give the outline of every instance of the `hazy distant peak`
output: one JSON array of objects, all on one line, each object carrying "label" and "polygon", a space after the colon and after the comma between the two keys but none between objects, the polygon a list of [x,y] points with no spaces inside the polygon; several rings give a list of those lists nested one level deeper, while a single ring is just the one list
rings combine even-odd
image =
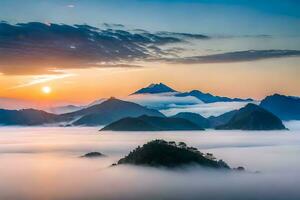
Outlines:
[{"label": "hazy distant peak", "polygon": [[175,92],[177,91],[173,89],[166,85],[162,83],[155,84],[153,83],[148,86],[139,90],[138,90],[132,94],[153,94],[162,93]]},{"label": "hazy distant peak", "polygon": [[180,97],[193,96],[202,101],[205,103],[223,102],[232,102],[234,101],[239,102],[243,102],[252,101],[254,100],[250,98],[246,99],[236,98],[232,98],[220,96],[216,96],[209,93],[204,93],[198,90],[193,90],[189,92],[185,92],[176,94],[176,96]]}]

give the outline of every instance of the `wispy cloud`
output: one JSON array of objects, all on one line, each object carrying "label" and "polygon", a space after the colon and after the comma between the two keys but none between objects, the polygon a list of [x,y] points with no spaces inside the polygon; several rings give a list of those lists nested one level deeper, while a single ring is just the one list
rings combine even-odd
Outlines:
[{"label": "wispy cloud", "polygon": [[197,56],[187,57],[168,59],[164,59],[167,61],[175,63],[193,64],[210,63],[221,63],[240,62],[251,61],[265,59],[276,58],[287,57],[296,56],[300,56],[300,51],[296,50],[250,50],[246,51],[242,51],[230,52],[219,54],[208,55],[202,56]]},{"label": "wispy cloud", "polygon": [[100,62],[101,63],[96,63],[96,65],[102,68],[134,68],[132,69],[137,68],[141,68],[144,66],[140,65],[132,64],[124,63],[120,63]]},{"label": "wispy cloud", "polygon": [[182,42],[182,38],[166,35],[153,34],[148,32],[136,33],[119,29],[115,29],[109,28],[105,29],[101,29],[87,25],[76,25],[72,26],[63,24],[48,24],[36,22],[18,24],[14,25],[3,22],[0,25],[0,72],[7,74],[37,74],[46,73],[53,69],[83,68],[96,67],[96,63],[103,62],[119,62],[139,60],[150,58],[157,58],[162,56],[163,52],[160,47],[161,45]]},{"label": "wispy cloud", "polygon": [[62,71],[56,71],[62,73],[60,74],[42,75],[39,75],[31,76],[29,81],[18,85],[11,88],[9,89],[15,89],[25,87],[32,86],[34,85],[43,83],[53,81],[58,79],[62,79],[70,77],[77,75],[73,73],[66,73]]},{"label": "wispy cloud", "polygon": [[[189,46],[185,46],[185,49],[180,48],[188,41],[214,39],[212,37],[201,34],[166,32],[159,32],[153,33],[143,30],[126,30],[126,26],[119,24],[105,24],[103,29],[86,25],[74,25],[43,23],[35,22],[16,24],[10,24],[6,22],[0,22],[0,73],[7,75],[36,75],[53,73],[53,69],[66,70],[64,69],[87,68],[96,67],[100,68],[111,67],[121,67],[125,68],[140,67],[134,63],[157,61],[188,64],[201,63],[218,63],[250,61],[271,58],[276,58],[294,56],[300,56],[300,51],[294,50],[252,50],[229,52],[220,54],[206,55],[188,57],[186,53],[183,57],[181,51],[189,52]],[[40,81],[67,76],[60,74],[55,74],[44,77],[39,77],[36,81]]]},{"label": "wispy cloud", "polygon": [[75,8],[75,5],[71,4],[67,5],[67,8]]}]

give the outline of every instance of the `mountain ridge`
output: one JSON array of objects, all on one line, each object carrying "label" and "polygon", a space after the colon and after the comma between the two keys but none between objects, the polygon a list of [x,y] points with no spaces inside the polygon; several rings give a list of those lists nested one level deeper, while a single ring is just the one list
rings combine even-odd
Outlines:
[{"label": "mountain ridge", "polygon": [[216,129],[223,130],[286,130],[286,129],[281,120],[276,116],[270,112],[259,106],[251,103],[249,103],[244,107],[238,110],[228,122],[228,123],[221,125],[216,127]]},{"label": "mountain ridge", "polygon": [[124,118],[114,122],[108,125],[101,129],[101,131],[111,130],[114,131],[172,131],[193,130],[204,130],[203,128],[192,122],[188,120],[180,118],[164,117],[156,117],[144,115],[143,116],[137,117],[136,118],[130,117]]},{"label": "mountain ridge", "polygon": [[33,126],[42,124],[55,123],[57,119],[58,115],[57,115],[40,110],[30,109],[12,110],[0,109],[0,124],[3,125],[16,125]]},{"label": "mountain ridge", "polygon": [[192,96],[197,98],[205,103],[225,102],[235,102],[233,101],[240,102],[252,101],[254,100],[250,98],[246,99],[237,98],[233,98],[218,96],[213,95],[209,93],[204,93],[198,90],[193,90],[189,92],[187,92],[179,93],[174,96],[181,97]]},{"label": "mountain ridge", "polygon": [[232,98],[219,96],[213,95],[209,93],[205,93],[198,90],[192,90],[188,92],[179,92],[164,84],[163,83],[155,84],[153,84],[153,83],[148,86],[140,89],[129,95],[146,94],[157,94],[170,93],[174,93],[173,95],[176,97],[186,97],[191,96],[196,98],[200,100],[205,103],[225,102],[241,102],[254,101],[253,99],[249,98],[245,99],[239,98]]},{"label": "mountain ridge", "polygon": [[177,91],[166,85],[162,83],[155,84],[153,83],[148,86],[140,89],[131,94],[131,95],[140,94],[155,94],[171,92],[177,92]]},{"label": "mountain ridge", "polygon": [[0,124],[7,125],[38,125],[58,123],[68,123],[68,125],[92,126],[99,125],[104,125],[120,119],[126,117],[136,117],[147,114],[147,115],[154,116],[165,117],[163,114],[156,110],[147,108],[138,104],[136,104],[131,102],[123,101],[115,98],[111,98],[99,104],[95,105],[76,111],[69,113],[62,114],[58,115],[39,110],[32,109],[18,110],[10,110],[0,109]]},{"label": "mountain ridge", "polygon": [[87,125],[91,126],[108,124],[112,122],[120,119],[126,117],[136,117],[147,114],[147,115],[165,117],[163,114],[156,110],[147,108],[138,104],[118,99],[112,97],[99,104],[97,104],[87,108],[77,111],[70,113],[65,114],[62,116],[69,117],[81,117],[72,124],[74,125]]},{"label": "mountain ridge", "polygon": [[206,128],[210,128],[210,123],[208,119],[204,117],[199,114],[190,112],[181,112],[174,115],[170,117],[175,118],[180,118],[188,120],[196,124],[201,127]]},{"label": "mountain ridge", "polygon": [[300,120],[300,98],[295,96],[287,96],[275,93],[275,94],[266,97],[261,101],[260,106],[271,112],[283,120]]}]

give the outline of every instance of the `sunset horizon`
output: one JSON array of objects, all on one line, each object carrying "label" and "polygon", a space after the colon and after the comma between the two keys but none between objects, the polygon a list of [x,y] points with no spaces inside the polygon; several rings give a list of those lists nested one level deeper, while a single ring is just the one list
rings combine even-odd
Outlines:
[{"label": "sunset horizon", "polygon": [[0,0],[0,180],[0,200],[212,200],[300,200],[300,195],[300,77],[300,1],[294,0],[85,0]]},{"label": "sunset horizon", "polygon": [[[266,96],[276,93],[293,96],[300,96],[299,84],[300,30],[296,27],[298,16],[295,7],[298,3],[274,1],[274,9],[267,9],[267,3],[241,1],[235,3],[218,0],[214,3],[205,1],[179,1],[173,4],[166,1],[141,2],[133,1],[127,4],[117,0],[98,2],[93,0],[89,3],[76,1],[45,1],[41,2],[30,0],[27,6],[21,7],[20,1],[3,1],[0,9],[2,20],[0,24],[1,43],[0,70],[0,98],[10,98],[56,102],[85,103],[98,99],[112,96],[123,97],[140,88],[150,84],[162,82],[180,91],[199,90],[203,92],[221,96],[262,99]],[[128,18],[121,18],[125,13],[121,12],[118,7],[114,7],[115,3],[119,3],[130,10],[138,7],[139,11],[128,13]],[[54,91],[46,97],[40,92],[41,88],[50,84]],[[225,16],[223,21],[218,14],[211,13],[208,9],[215,9]],[[10,9],[19,9],[18,14],[14,15],[9,13]],[[166,10],[163,14],[160,10],[171,5],[173,10]],[[148,13],[148,9],[158,9],[155,14]],[[53,15],[52,11],[60,12],[60,17]],[[98,7],[102,11],[100,15],[94,8]],[[160,22],[155,19],[160,17],[164,19]],[[114,12],[116,16],[111,16],[109,12]],[[141,15],[145,21],[140,23]],[[73,95],[83,92],[85,95]],[[181,17],[174,14],[181,13]],[[204,11],[200,14],[197,10]]]}]

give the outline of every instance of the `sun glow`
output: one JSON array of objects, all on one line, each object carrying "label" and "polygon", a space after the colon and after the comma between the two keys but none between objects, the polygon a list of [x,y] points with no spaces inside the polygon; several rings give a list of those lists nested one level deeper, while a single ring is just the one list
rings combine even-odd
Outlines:
[{"label": "sun glow", "polygon": [[48,94],[51,93],[52,90],[51,87],[47,86],[43,86],[45,87],[42,87],[42,91],[44,94]]}]

